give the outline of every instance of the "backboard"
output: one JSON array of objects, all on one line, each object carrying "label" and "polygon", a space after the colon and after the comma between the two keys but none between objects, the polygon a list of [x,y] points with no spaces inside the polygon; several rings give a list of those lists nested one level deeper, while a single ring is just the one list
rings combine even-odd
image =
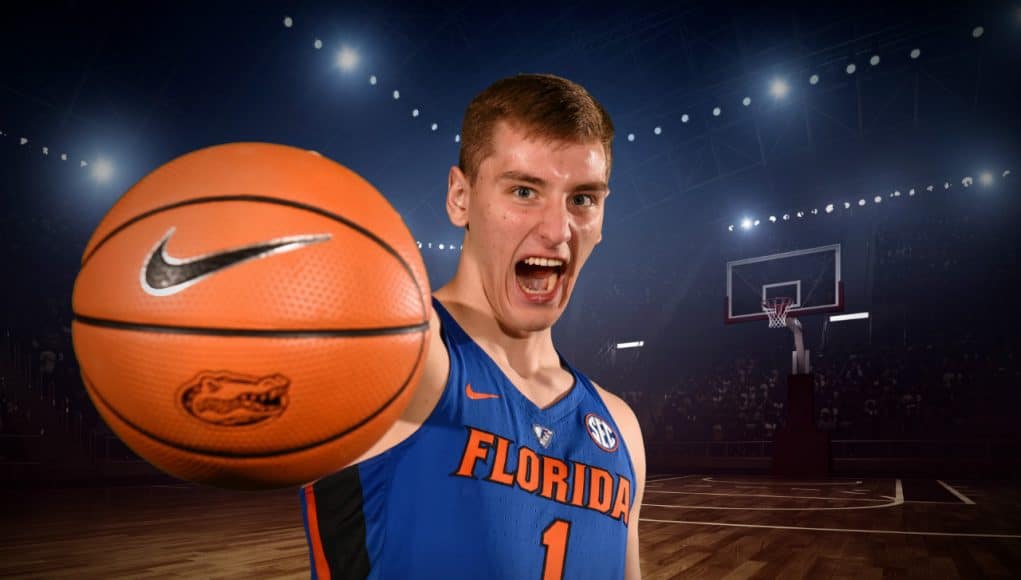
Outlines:
[{"label": "backboard", "polygon": [[727,291],[725,307],[725,320],[727,324],[769,319],[762,303],[768,299],[780,297],[791,297],[793,302],[786,312],[789,317],[830,312],[838,312],[844,310],[844,295],[841,274],[840,244],[835,244],[727,262]]}]

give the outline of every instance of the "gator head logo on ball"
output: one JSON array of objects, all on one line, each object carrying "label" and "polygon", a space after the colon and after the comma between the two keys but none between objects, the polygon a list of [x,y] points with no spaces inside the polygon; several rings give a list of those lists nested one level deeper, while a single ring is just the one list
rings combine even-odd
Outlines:
[{"label": "gator head logo on ball", "polygon": [[261,377],[245,375],[228,371],[202,371],[179,389],[179,400],[187,412],[203,422],[224,426],[246,426],[272,419],[282,414],[287,407],[290,380],[279,373]]}]

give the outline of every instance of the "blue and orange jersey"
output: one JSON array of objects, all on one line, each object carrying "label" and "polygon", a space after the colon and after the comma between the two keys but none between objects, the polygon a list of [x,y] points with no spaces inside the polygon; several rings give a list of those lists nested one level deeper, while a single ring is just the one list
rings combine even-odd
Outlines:
[{"label": "blue and orange jersey", "polygon": [[433,302],[441,323],[441,334],[450,358],[449,379],[434,411],[414,434],[388,451],[302,488],[301,497],[313,578],[560,579],[621,579],[624,575],[628,524],[636,490],[633,465],[618,428],[591,381],[560,356],[561,364],[574,375],[574,385],[566,395],[547,408],[539,408],[519,392],[493,360],[481,349],[434,297]]}]

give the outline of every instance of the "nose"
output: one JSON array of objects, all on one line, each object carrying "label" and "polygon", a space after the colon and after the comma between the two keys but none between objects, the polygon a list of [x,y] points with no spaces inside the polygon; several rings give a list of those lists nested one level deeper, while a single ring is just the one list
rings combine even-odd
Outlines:
[{"label": "nose", "polygon": [[566,205],[567,201],[558,201],[550,202],[544,210],[542,216],[542,220],[539,226],[539,233],[544,242],[552,247],[568,242],[571,238],[571,223],[572,217]]}]

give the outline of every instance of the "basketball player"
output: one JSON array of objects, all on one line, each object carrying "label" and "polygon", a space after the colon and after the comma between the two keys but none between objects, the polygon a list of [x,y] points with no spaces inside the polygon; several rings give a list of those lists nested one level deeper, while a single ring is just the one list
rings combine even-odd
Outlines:
[{"label": "basketball player", "polygon": [[600,239],[611,163],[612,123],[603,108],[579,85],[552,75],[522,75],[497,81],[470,102],[463,123],[459,165],[449,170],[446,208],[451,222],[466,229],[459,264],[452,281],[434,292],[430,345],[422,377],[402,418],[352,466],[302,488],[303,512],[314,578],[579,579],[639,579],[638,521],[645,476],[643,441],[635,415],[622,400],[592,382],[558,354],[550,329],[563,313],[583,266]]}]

